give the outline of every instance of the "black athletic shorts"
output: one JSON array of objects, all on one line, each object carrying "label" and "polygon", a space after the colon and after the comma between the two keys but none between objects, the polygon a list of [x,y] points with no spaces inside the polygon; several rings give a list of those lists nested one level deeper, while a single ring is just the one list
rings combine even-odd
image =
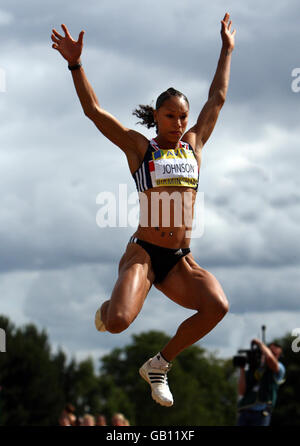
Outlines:
[{"label": "black athletic shorts", "polygon": [[129,243],[136,243],[140,245],[149,254],[153,271],[154,271],[155,277],[154,283],[162,282],[169,272],[176,264],[179,260],[190,252],[190,248],[174,249],[162,247],[153,244],[148,242],[144,241],[132,236],[129,241]]}]

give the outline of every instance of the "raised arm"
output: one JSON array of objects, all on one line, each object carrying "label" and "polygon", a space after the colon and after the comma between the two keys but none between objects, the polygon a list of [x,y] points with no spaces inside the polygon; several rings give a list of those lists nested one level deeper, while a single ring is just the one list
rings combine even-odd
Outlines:
[{"label": "raised arm", "polygon": [[256,345],[257,344],[265,358],[266,362],[268,366],[274,373],[278,373],[279,371],[279,363],[277,359],[272,352],[263,342],[258,339],[253,339],[253,341]]},{"label": "raised arm", "polygon": [[231,34],[231,28],[232,22],[228,20],[230,17],[227,12],[221,22],[222,26],[221,30],[222,44],[220,56],[215,74],[209,90],[208,99],[200,113],[196,124],[185,134],[183,139],[191,144],[196,149],[201,149],[208,139],[214,128],[220,111],[225,101],[229,83],[230,73],[231,55],[234,48],[234,38],[236,33],[235,29]]},{"label": "raised arm", "polygon": [[[111,141],[122,149],[128,155],[130,152],[141,153],[144,147],[146,138],[140,133],[125,127],[113,116],[101,107],[94,91],[85,74],[83,67],[71,71],[75,88],[83,110],[85,115],[94,122],[98,129]],[[67,60],[70,66],[81,63],[80,57],[82,52],[84,31],[80,32],[77,42],[72,38],[66,26],[62,24],[62,28],[66,36],[61,35],[53,28],[51,38],[53,42],[52,48],[58,50],[63,57]]]}]

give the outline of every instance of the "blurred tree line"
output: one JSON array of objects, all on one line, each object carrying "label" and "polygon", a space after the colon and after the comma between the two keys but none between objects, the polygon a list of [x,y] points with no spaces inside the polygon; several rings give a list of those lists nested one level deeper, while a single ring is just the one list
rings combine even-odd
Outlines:
[{"label": "blurred tree line", "polygon": [[[174,360],[170,375],[170,385],[176,403],[170,408],[161,407],[152,400],[149,385],[138,375],[138,369],[147,359],[161,348],[169,339],[163,332],[153,331],[133,336],[132,343],[122,348],[115,349],[109,354],[101,358],[101,366],[96,373],[92,358],[77,363],[74,359],[68,361],[65,353],[61,350],[52,354],[46,331],[39,332],[33,323],[17,329],[5,316],[0,316],[0,327],[6,331],[6,353],[0,353],[0,425],[13,426],[33,425],[38,426],[57,425],[62,410],[67,403],[72,403],[76,408],[76,414],[80,416],[88,412],[94,414],[105,414],[109,421],[113,413],[120,412],[124,413],[132,425],[143,426],[229,426],[235,425],[237,396],[237,372],[233,368],[231,360],[222,360],[198,346],[189,347]],[[288,335],[280,341],[284,344],[284,355],[283,362],[287,368],[287,380],[280,390],[278,401],[273,417],[273,423],[279,425],[299,425],[300,377],[300,354],[294,353],[291,348],[292,340]]]}]

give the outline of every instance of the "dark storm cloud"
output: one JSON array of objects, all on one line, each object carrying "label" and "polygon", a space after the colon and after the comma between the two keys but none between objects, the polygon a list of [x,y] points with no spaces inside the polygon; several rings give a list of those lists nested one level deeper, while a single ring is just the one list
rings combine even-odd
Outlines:
[{"label": "dark storm cloud", "polygon": [[[60,24],[65,23],[75,39],[82,29],[86,30],[84,54],[92,51],[98,51],[98,70],[94,65],[93,69],[100,73],[109,65],[111,69],[111,75],[117,79],[120,75],[127,79],[121,94],[127,96],[133,86],[142,92],[146,86],[142,78],[139,86],[136,82],[131,84],[126,64],[121,64],[116,72],[115,67],[110,65],[109,54],[117,55],[139,67],[146,67],[154,79],[158,69],[176,70],[182,80],[199,79],[211,80],[214,72],[221,44],[220,33],[220,21],[225,11],[223,6],[218,5],[208,8],[204,3],[193,1],[186,3],[173,1],[171,8],[169,4],[147,1],[142,2],[132,1],[101,2],[89,1],[84,10],[79,3],[66,4],[61,12],[61,3],[43,4],[42,14],[35,1],[26,1],[27,9],[20,11],[18,2],[10,2],[4,10],[13,15],[14,21],[5,27],[4,43],[17,42],[26,45],[41,43],[45,49],[44,55],[46,60],[50,55],[50,34],[53,26],[63,34]],[[230,91],[230,101],[245,104],[254,111],[257,101],[260,101],[260,111],[266,121],[274,119],[287,125],[295,125],[296,98],[291,89],[291,71],[298,63],[297,57],[299,34],[299,8],[294,0],[276,6],[270,1],[262,3],[255,1],[252,8],[229,2],[226,6],[238,31],[236,48],[234,53]],[[280,104],[282,97],[290,111],[283,114]],[[120,82],[116,87],[122,87]]]},{"label": "dark storm cloud", "polygon": [[282,312],[286,311],[295,312],[299,311],[299,288],[298,277],[299,271],[297,265],[289,267],[269,268],[262,265],[258,265],[253,267],[231,268],[213,268],[212,270],[223,286],[230,303],[230,312],[236,314],[261,312],[266,314],[275,311]]}]

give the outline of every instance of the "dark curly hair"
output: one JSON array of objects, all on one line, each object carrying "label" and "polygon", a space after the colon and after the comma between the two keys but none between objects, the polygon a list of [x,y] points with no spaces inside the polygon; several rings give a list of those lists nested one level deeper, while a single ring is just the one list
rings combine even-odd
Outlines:
[{"label": "dark curly hair", "polygon": [[[156,123],[154,120],[154,113],[153,115],[154,107],[147,105],[141,105],[140,103],[139,107],[134,110],[132,114],[138,117],[138,118],[142,120],[137,122],[138,124],[145,125],[149,128],[156,127],[156,131],[159,131]],[[166,100],[173,96],[183,98],[186,102],[189,107],[189,102],[187,98],[184,94],[177,90],[171,87],[159,95],[156,101],[156,111],[160,108]]]}]

